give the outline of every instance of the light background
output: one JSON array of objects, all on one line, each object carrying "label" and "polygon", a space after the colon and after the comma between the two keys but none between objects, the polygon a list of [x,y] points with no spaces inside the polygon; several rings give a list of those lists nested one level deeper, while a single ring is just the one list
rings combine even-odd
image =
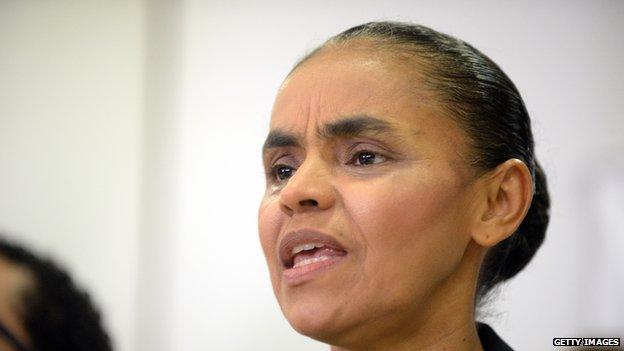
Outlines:
[{"label": "light background", "polygon": [[104,311],[105,319],[119,350],[327,350],[325,346],[294,333],[283,318],[273,296],[257,237],[256,212],[265,182],[259,155],[276,89],[295,61],[328,37],[356,24],[374,20],[404,20],[420,23],[466,40],[497,61],[520,89],[532,117],[538,155],[548,174],[553,202],[552,219],[545,244],[529,267],[504,288],[485,316],[504,339],[519,350],[544,350],[552,348],[552,337],[591,336],[624,336],[624,258],[624,136],[624,50],[621,37],[624,32],[624,1],[320,1],[312,2],[276,1],[35,1],[1,0],[0,5],[0,230],[38,250],[53,255],[89,290]]}]

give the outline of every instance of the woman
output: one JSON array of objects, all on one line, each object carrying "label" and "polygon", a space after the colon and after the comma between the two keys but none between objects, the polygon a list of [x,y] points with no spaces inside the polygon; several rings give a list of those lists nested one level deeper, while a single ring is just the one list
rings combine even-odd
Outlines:
[{"label": "woman", "polygon": [[493,287],[517,274],[530,260],[542,242],[548,222],[549,201],[544,174],[535,157],[529,117],[514,83],[490,59],[464,42],[419,25],[388,22],[376,22],[354,27],[330,39],[295,66],[280,88],[275,101],[268,136],[262,152],[267,176],[267,188],[259,210],[259,233],[275,293],[285,317],[298,332],[331,345],[334,350],[510,350],[488,326],[475,323],[475,306]]}]

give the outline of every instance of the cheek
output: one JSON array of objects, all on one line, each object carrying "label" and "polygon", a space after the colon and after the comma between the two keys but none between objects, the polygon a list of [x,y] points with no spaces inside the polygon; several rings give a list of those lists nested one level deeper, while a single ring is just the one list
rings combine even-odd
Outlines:
[{"label": "cheek", "polygon": [[267,259],[275,254],[271,248],[275,248],[275,243],[279,234],[280,222],[280,213],[278,199],[272,196],[270,197],[265,197],[260,206],[258,214],[258,223],[260,240],[265,255]]},{"label": "cheek", "polygon": [[277,197],[273,196],[269,196],[264,198],[260,206],[258,216],[258,223],[260,242],[271,274],[271,278],[274,284],[276,283],[277,261],[276,252],[277,240],[280,229],[282,225],[283,218]]},{"label": "cheek", "polygon": [[367,283],[386,287],[398,285],[391,282],[404,281],[398,288],[427,289],[433,284],[447,275],[460,261],[468,238],[463,227],[461,211],[462,192],[460,184],[452,178],[447,178],[408,174],[400,174],[352,186],[344,194],[346,208],[364,247],[364,276],[371,280]]}]

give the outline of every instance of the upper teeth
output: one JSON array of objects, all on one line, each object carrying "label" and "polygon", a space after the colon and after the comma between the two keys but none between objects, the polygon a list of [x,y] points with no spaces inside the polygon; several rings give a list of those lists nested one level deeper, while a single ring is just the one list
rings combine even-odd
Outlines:
[{"label": "upper teeth", "polygon": [[294,255],[300,252],[308,250],[311,250],[315,248],[320,248],[325,246],[323,244],[315,243],[306,243],[308,244],[304,244],[296,246],[292,249],[292,254]]}]

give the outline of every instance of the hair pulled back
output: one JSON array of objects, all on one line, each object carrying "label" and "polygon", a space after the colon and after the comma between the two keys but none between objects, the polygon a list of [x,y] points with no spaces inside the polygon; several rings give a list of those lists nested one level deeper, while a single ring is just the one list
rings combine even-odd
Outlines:
[{"label": "hair pulled back", "polygon": [[517,88],[500,67],[485,55],[467,43],[424,26],[397,22],[369,22],[349,29],[333,37],[301,60],[293,70],[321,51],[366,40],[367,44],[401,57],[414,57],[415,71],[423,77],[427,88],[431,89],[449,113],[465,130],[472,145],[473,154],[470,161],[479,171],[487,171],[512,158],[519,159],[525,163],[532,174],[534,195],[528,212],[516,232],[489,250],[481,267],[477,288],[477,301],[484,297],[496,285],[513,277],[527,265],[543,242],[548,224],[550,202],[545,175],[534,154],[534,142],[529,115]]}]

